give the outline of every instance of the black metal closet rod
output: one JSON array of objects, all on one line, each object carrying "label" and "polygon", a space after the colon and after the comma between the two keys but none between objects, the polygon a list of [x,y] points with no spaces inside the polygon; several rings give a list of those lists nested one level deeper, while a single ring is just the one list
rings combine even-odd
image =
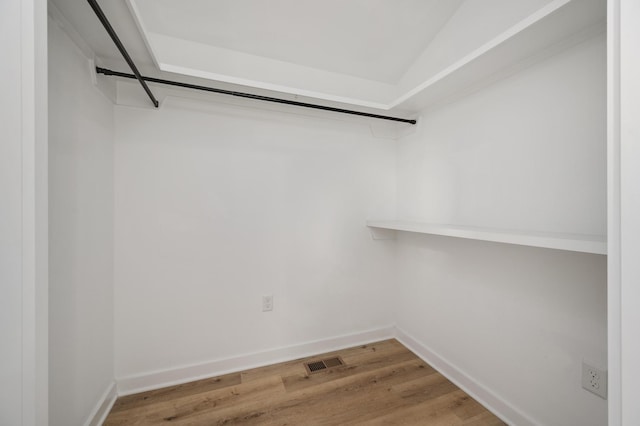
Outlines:
[{"label": "black metal closet rod", "polygon": [[159,103],[140,74],[137,68],[109,21],[100,7],[96,0],[87,0],[96,15],[112,39],[114,43],[128,64],[134,74],[133,78],[136,78],[140,83],[156,108],[159,106]]},{"label": "black metal closet rod", "polygon": [[[320,105],[301,102],[240,92],[221,89],[197,85],[174,81],[150,77],[142,76],[142,80],[150,82],[210,92],[245,98],[283,104],[322,110],[386,120],[407,123],[414,125],[416,120],[407,119],[363,112]],[[96,67],[96,73],[103,74],[109,76],[115,76],[133,79],[138,77],[134,75],[120,72],[98,67]]]}]

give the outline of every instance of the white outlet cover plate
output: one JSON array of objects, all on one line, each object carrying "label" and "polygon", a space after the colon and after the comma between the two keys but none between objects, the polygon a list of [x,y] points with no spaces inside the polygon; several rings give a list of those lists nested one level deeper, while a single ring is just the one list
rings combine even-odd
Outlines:
[{"label": "white outlet cover plate", "polygon": [[273,296],[271,295],[267,295],[262,297],[262,310],[263,312],[272,311],[273,309]]},{"label": "white outlet cover plate", "polygon": [[583,360],[582,367],[582,387],[587,390],[604,399],[607,399],[607,371],[596,367]]}]

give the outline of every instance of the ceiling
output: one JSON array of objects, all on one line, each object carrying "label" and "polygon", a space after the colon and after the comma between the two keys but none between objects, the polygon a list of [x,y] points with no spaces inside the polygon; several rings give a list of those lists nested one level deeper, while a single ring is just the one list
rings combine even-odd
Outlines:
[{"label": "ceiling", "polygon": [[[396,107],[440,73],[517,26],[521,27],[536,14],[547,14],[570,3],[579,3],[583,0],[238,0],[97,0],[142,73],[174,73],[189,78],[209,79],[223,85],[239,85],[259,91],[272,91],[327,101],[385,110]],[[119,71],[128,71],[117,50],[85,0],[50,0],[50,9],[71,27],[79,40],[103,64],[116,64]]]},{"label": "ceiling", "polygon": [[143,22],[147,31],[181,39],[318,69],[386,83],[395,83],[441,29],[460,4],[460,0],[286,0],[253,1],[243,0],[135,0],[139,19]]}]

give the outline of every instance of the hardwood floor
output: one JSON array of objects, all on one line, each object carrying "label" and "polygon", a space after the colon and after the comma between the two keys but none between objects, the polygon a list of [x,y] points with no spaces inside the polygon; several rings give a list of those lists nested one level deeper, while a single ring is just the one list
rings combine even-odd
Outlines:
[{"label": "hardwood floor", "polygon": [[[118,398],[104,425],[234,425],[427,425],[497,426],[505,424],[394,339],[312,357]],[[309,374],[302,363],[326,358],[340,355],[345,365]]]}]

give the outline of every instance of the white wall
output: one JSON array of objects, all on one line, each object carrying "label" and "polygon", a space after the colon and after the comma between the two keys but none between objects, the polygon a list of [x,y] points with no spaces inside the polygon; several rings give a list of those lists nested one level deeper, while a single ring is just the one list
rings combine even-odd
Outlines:
[{"label": "white wall", "polygon": [[39,0],[3,0],[0,4],[0,55],[2,62],[0,69],[0,111],[2,134],[0,141],[0,290],[0,414],[0,425],[45,425],[47,420],[47,208],[46,181],[47,172],[46,59],[46,2]]},{"label": "white wall", "polygon": [[606,235],[606,159],[605,46],[603,38],[599,36],[502,82],[453,104],[423,114],[416,134],[401,141],[398,168],[398,213],[401,218],[464,225],[471,225],[517,230],[568,232]]},{"label": "white wall", "polygon": [[[391,325],[391,310],[387,300],[391,276],[392,249],[372,243],[365,221],[367,217],[393,214],[395,201],[395,141],[372,137],[370,129],[361,123],[347,122],[326,113],[327,118],[306,116],[298,108],[291,113],[169,97],[158,110],[116,106],[115,199],[116,377],[123,378],[319,340]],[[274,294],[274,312],[261,313],[261,295]]]},{"label": "white wall", "polygon": [[114,124],[112,103],[92,85],[89,62],[54,20],[49,20],[49,101],[50,123],[49,131],[50,269],[50,426],[80,425],[85,423],[96,409],[114,379],[113,302],[113,144]]},{"label": "white wall", "polygon": [[[423,115],[417,133],[400,141],[398,169],[398,218],[506,229],[606,234],[606,161],[605,40],[601,35],[468,97]],[[582,357],[605,368],[606,362],[606,258],[601,256],[401,233],[397,243],[399,276],[396,310],[397,326],[537,424],[604,425],[607,420],[607,402],[580,388],[580,370]]]}]

